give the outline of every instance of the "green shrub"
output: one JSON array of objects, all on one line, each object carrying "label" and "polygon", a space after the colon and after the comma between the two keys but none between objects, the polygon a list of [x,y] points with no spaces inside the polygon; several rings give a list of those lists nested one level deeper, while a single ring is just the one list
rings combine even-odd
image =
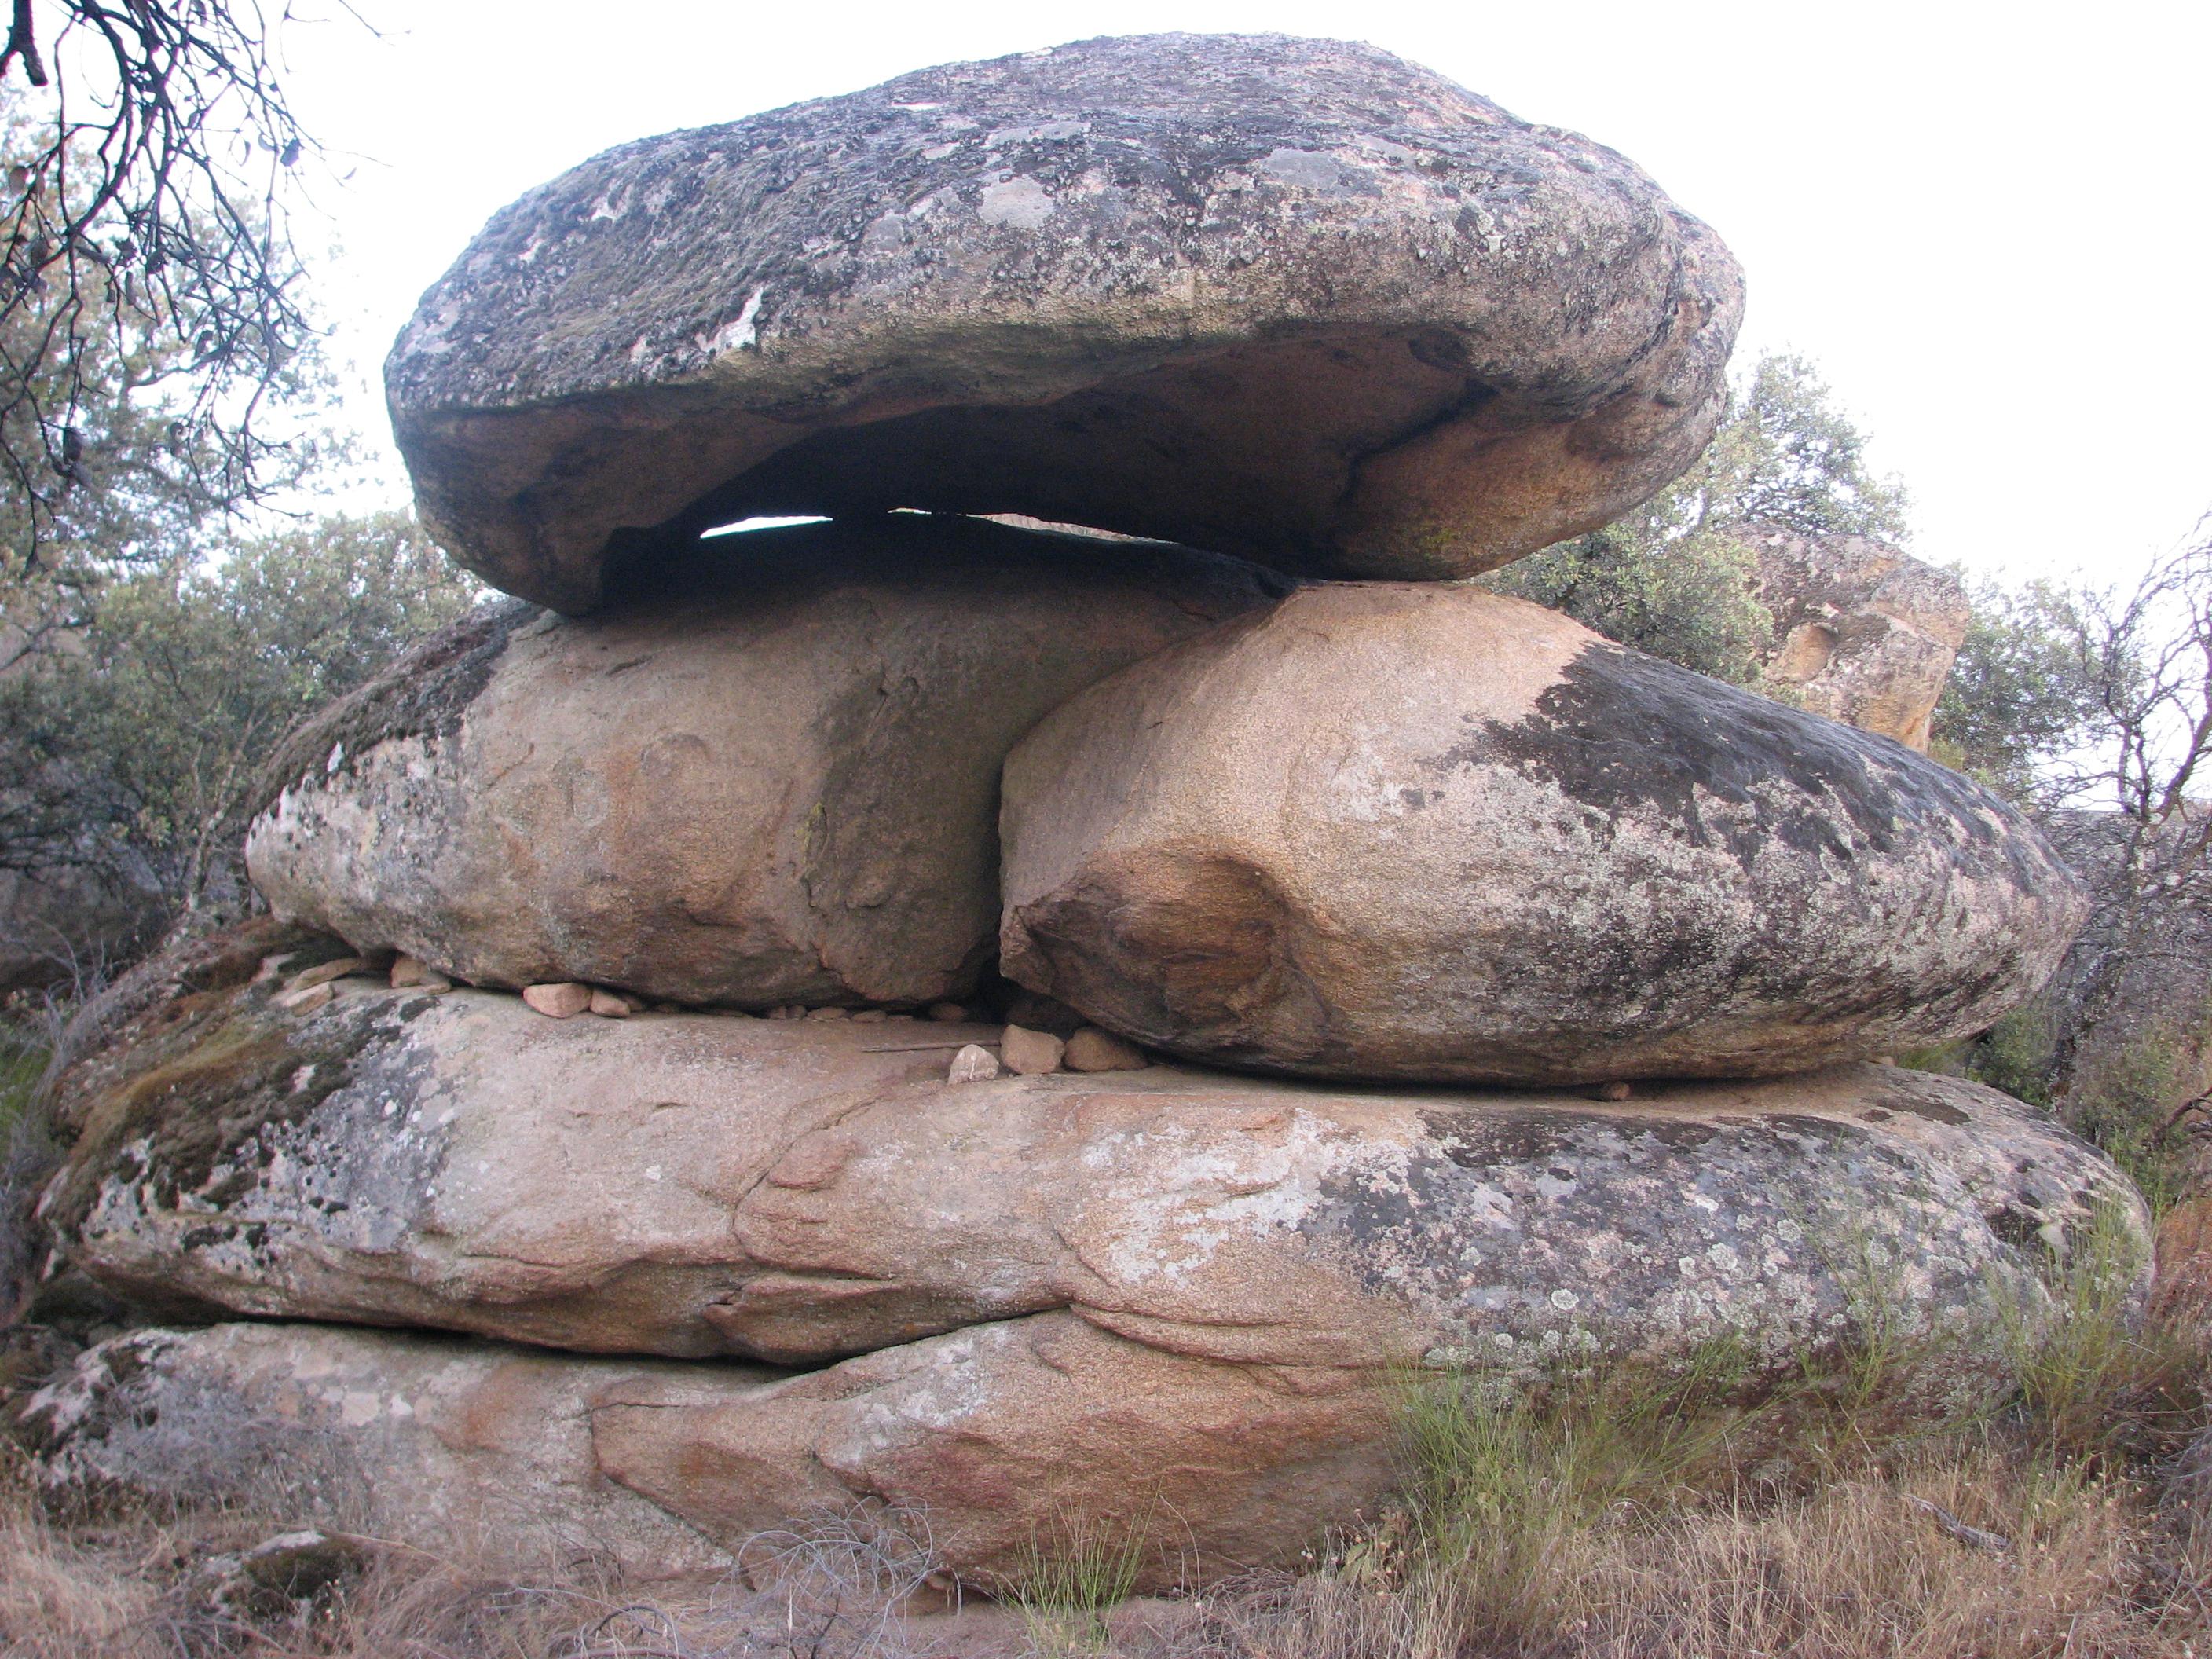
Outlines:
[{"label": "green shrub", "polygon": [[2077,1078],[2062,1108],[2069,1127],[2106,1152],[2139,1187],[2155,1217],[2162,1217],[2186,1195],[2191,1183],[2186,1146],[2167,1121],[2179,1093],[2182,1063],[2177,1047],[2161,1033],[2146,1030],[2135,1036],[2089,1074]]}]

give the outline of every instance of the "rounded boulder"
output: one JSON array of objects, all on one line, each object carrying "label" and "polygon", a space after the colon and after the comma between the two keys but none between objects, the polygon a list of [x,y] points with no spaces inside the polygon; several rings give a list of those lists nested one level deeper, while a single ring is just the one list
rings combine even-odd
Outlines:
[{"label": "rounded boulder", "polygon": [[1218,1064],[1316,1076],[1536,1084],[1783,1074],[1973,1034],[2040,988],[2083,919],[2082,889],[2029,822],[1994,794],[1899,744],[1621,648],[1557,614],[1469,586],[1338,583],[1311,588],[1103,681],[1051,714],[1008,758],[1003,803],[1003,971],[1138,1042]]},{"label": "rounded boulder", "polygon": [[426,643],[294,734],[272,763],[246,848],[248,872],[276,915],[337,933],[362,951],[397,950],[467,982],[510,988],[562,981],[622,988],[651,998],[758,1008],[792,1003],[926,1003],[964,991],[991,958],[997,922],[996,787],[1005,752],[1043,714],[1090,682],[1284,591],[1283,579],[1236,560],[1143,543],[1098,559],[1095,543],[963,520],[902,516],[756,532],[708,544],[622,606],[574,622],[513,604],[480,612]]}]

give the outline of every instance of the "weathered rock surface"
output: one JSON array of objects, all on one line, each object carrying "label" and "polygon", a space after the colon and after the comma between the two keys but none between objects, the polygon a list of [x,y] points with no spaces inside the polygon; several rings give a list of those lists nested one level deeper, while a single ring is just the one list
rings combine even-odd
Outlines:
[{"label": "weathered rock surface", "polygon": [[1553,1083],[1671,1076],[1775,1075],[1978,1031],[2043,983],[2083,916],[2081,887],[2027,822],[1992,794],[1899,745],[1612,645],[1561,616],[1469,586],[1328,583],[1127,669],[1055,710],[1008,758],[1003,803],[1003,972],[1144,1044],[1236,1066],[1324,1076]]},{"label": "weathered rock surface", "polygon": [[759,514],[922,509],[1030,514],[1231,551],[1304,574],[1463,576],[1607,522],[1680,473],[1711,435],[1742,296],[1727,249],[1620,155],[1573,134],[1525,123],[1438,76],[1369,46],[1265,35],[1113,38],[909,75],[864,92],[629,144],[587,161],[499,213],[422,303],[386,366],[394,428],[438,539],[495,586],[573,614],[597,605],[610,580],[708,526]]},{"label": "weathered rock surface", "polygon": [[490,1344],[300,1323],[143,1330],[87,1352],[73,1373],[35,1396],[26,1415],[48,1492],[64,1498],[122,1489],[178,1501],[248,1492],[316,1518],[332,1512],[382,1540],[435,1550],[465,1534],[483,1554],[532,1564],[550,1552],[610,1557],[635,1577],[699,1577],[723,1570],[764,1531],[803,1531],[854,1510],[919,1517],[940,1561],[973,1588],[1000,1589],[1078,1515],[1092,1538],[1126,1528],[1146,1540],[1148,1587],[1257,1562],[1290,1565],[1334,1516],[1349,1516],[1389,1490],[1393,1380],[1324,1364],[1224,1366],[1135,1342],[1065,1312],[979,1327],[793,1376],[738,1365],[552,1355]]},{"label": "weathered rock surface", "polygon": [[[431,1336],[404,1337],[327,1327],[233,1324],[195,1331],[144,1329],[81,1353],[73,1370],[32,1397],[24,1425],[46,1453],[41,1479],[58,1495],[122,1489],[173,1501],[199,1503],[245,1494],[306,1520],[357,1528],[386,1540],[441,1550],[465,1536],[521,1562],[550,1552],[611,1554],[629,1573],[649,1578],[707,1575],[727,1567],[728,1555],[690,1525],[600,1473],[592,1437],[600,1402],[662,1372],[681,1376],[702,1370],[658,1362],[583,1359]],[[758,1389],[775,1376],[753,1367],[715,1367],[720,1398]]]},{"label": "weathered rock surface", "polygon": [[468,618],[295,733],[270,774],[271,804],[252,826],[246,866],[276,913],[334,931],[362,948],[394,948],[465,981],[508,987],[575,980],[676,1000],[749,1006],[857,1001],[923,1003],[965,990],[993,953],[998,915],[996,792],[1005,752],[1048,709],[1105,674],[1283,592],[1283,580],[1235,560],[1145,543],[1102,563],[1079,541],[963,520],[904,516],[756,532],[702,548],[657,592],[597,617],[572,623],[511,605]]},{"label": "weathered rock surface", "polygon": [[2045,1021],[2052,1045],[2052,1080],[2064,1096],[2080,1103],[2132,1101],[2191,1138],[2198,1169],[2212,1170],[2206,1110],[2212,1103],[2212,806],[2187,801],[2160,825],[2147,828],[2115,811],[2073,811],[2055,814],[2049,828],[2054,843],[2092,893],[2090,919],[2048,987]]},{"label": "weathered rock surface", "polygon": [[1757,596],[1774,617],[1774,641],[1760,663],[1763,678],[1814,713],[1889,737],[1925,753],[1932,715],[1971,619],[1968,599],[1956,575],[1878,542],[1861,537],[1810,538],[1782,529],[1758,526],[1744,538],[1755,554]]},{"label": "weathered rock surface", "polygon": [[[1665,1085],[1616,1104],[1563,1096],[1339,1090],[1177,1068],[943,1083],[945,1049],[988,1032],[645,1013],[628,1021],[544,1020],[512,996],[464,990],[434,999],[354,978],[304,1018],[273,1010],[274,974],[222,988],[198,989],[136,1014],[59,1083],[64,1119],[82,1132],[45,1206],[70,1254],[132,1295],[276,1316],[449,1326],[487,1337],[822,1366],[794,1376],[722,1359],[592,1359],[306,1324],[140,1335],[98,1352],[36,1408],[52,1482],[267,1480],[290,1435],[362,1471],[378,1512],[335,1520],[429,1546],[462,1515],[521,1512],[534,1528],[674,1565],[865,1500],[921,1513],[953,1570],[986,1586],[1067,1520],[1146,1529],[1166,1554],[1150,1577],[1293,1562],[1320,1531],[1388,1493],[1405,1369],[1459,1364],[1528,1383],[1599,1352],[1668,1370],[1730,1338],[1745,1358],[1741,1399],[1786,1423],[1808,1361],[1846,1354],[1875,1316],[1896,1358],[1870,1410],[1938,1414],[1984,1404],[2005,1372],[2003,1321],[2048,1307],[2039,1267],[2101,1206],[2141,1206],[2109,1164],[2033,1109],[1964,1080],[1867,1066],[1760,1085]],[[203,1449],[198,1461],[142,1455],[161,1424]]]},{"label": "weathered rock surface", "polygon": [[331,1006],[299,1018],[276,1011],[265,981],[154,1012],[61,1079],[62,1116],[82,1133],[44,1207],[73,1257],[111,1287],[143,1300],[276,1316],[428,1325],[575,1348],[817,1363],[962,1327],[1061,1309],[1183,1353],[1225,1360],[1380,1366],[1468,1348],[1534,1356],[1585,1337],[1658,1357],[1724,1326],[1784,1366],[1847,1307],[1842,1239],[1876,1237],[1900,1266],[1899,1298],[1932,1321],[1969,1310],[1985,1274],[2021,1270],[2118,1177],[2043,1115],[1968,1082],[1871,1066],[1757,1085],[1662,1085],[1619,1104],[1542,1094],[1348,1092],[1175,1067],[944,1083],[949,1054],[997,1031],[647,1014],[623,1022],[543,1020],[510,996],[462,991],[435,1000],[349,979]]}]

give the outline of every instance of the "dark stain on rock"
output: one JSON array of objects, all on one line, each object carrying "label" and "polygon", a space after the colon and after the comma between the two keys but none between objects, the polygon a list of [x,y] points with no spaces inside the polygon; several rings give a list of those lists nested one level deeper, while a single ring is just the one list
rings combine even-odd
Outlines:
[{"label": "dark stain on rock", "polygon": [[[1250,862],[1198,848],[1148,858],[1140,872],[1098,869],[1014,913],[1030,949],[1050,968],[1039,988],[1077,1007],[1112,1010],[1116,1028],[1139,1042],[1201,1053],[1221,1063],[1315,1060],[1329,1052],[1331,1010],[1300,962],[1306,947],[1297,908]],[[1146,965],[1143,978],[1118,975],[1109,965],[1127,961]]]},{"label": "dark stain on rock", "polygon": [[[1570,799],[1609,815],[1662,816],[1702,848],[1718,842],[1747,865],[1773,839],[1798,851],[1850,863],[1863,851],[1886,854],[1896,848],[1901,821],[1944,826],[1943,832],[1989,847],[1999,838],[1984,817],[1991,798],[1964,779],[1883,738],[1826,720],[1616,645],[1601,642],[1586,647],[1519,723],[1486,722],[1481,731],[1428,763],[1434,769],[1504,763],[1553,779]],[[1707,816],[1711,800],[1741,810]]]},{"label": "dark stain on rock", "polygon": [[1440,1108],[1422,1112],[1422,1120],[1443,1156],[1462,1169],[1478,1171],[1502,1164],[1547,1162],[1573,1147],[1577,1121],[1572,1115],[1518,1114],[1502,1118],[1493,1113],[1475,1109],[1457,1111]]},{"label": "dark stain on rock", "polygon": [[1972,1115],[1958,1108],[1926,1094],[1900,1091],[1883,1097],[1880,1104],[1891,1111],[1917,1116],[1927,1121],[1951,1126],[1965,1125],[1972,1121]]}]

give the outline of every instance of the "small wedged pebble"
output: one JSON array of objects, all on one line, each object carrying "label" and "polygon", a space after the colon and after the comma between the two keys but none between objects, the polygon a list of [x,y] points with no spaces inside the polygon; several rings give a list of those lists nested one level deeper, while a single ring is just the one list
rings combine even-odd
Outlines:
[{"label": "small wedged pebble", "polygon": [[525,1003],[537,1012],[550,1018],[564,1019],[588,1012],[592,1006],[593,994],[592,987],[574,981],[560,981],[527,986],[520,994]]},{"label": "small wedged pebble", "polygon": [[1085,1026],[1068,1038],[1061,1062],[1066,1070],[1079,1073],[1101,1073],[1147,1068],[1151,1062],[1138,1047],[1095,1026]]},{"label": "small wedged pebble", "polygon": [[336,994],[333,983],[326,981],[281,992],[273,999],[275,1006],[287,1012],[296,1013],[311,1012],[330,1003]]},{"label": "small wedged pebble", "polygon": [[287,994],[305,991],[361,971],[368,965],[366,959],[357,955],[336,959],[308,969],[291,977],[283,987]]}]

